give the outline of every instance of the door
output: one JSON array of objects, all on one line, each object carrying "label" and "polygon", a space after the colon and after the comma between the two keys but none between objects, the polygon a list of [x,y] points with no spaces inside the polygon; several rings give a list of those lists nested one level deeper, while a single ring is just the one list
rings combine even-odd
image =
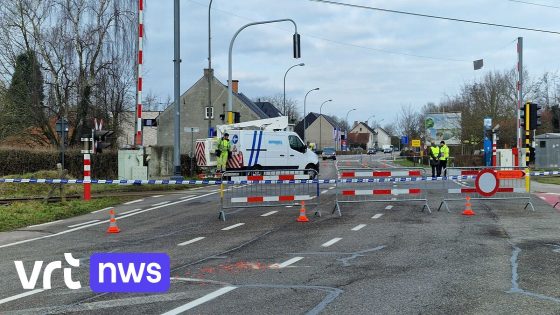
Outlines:
[{"label": "door", "polygon": [[284,132],[280,133],[276,132],[265,132],[264,141],[263,145],[266,149],[265,153],[266,159],[267,167],[272,168],[283,168],[287,166],[288,156],[288,138]]}]

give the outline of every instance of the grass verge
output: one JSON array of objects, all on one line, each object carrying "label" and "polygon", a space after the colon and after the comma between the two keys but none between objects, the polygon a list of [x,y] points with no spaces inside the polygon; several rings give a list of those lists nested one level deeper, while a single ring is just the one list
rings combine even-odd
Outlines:
[{"label": "grass verge", "polygon": [[22,227],[54,221],[85,214],[93,211],[116,205],[131,199],[124,197],[101,198],[88,201],[78,200],[56,203],[30,202],[18,202],[5,206],[0,206],[0,232],[14,230]]},{"label": "grass verge", "polygon": [[560,177],[550,176],[535,176],[531,178],[539,183],[547,184],[551,184],[560,185]]},{"label": "grass verge", "polygon": [[417,163],[415,163],[406,159],[397,159],[393,161],[394,164],[405,167],[422,167],[424,166]]}]

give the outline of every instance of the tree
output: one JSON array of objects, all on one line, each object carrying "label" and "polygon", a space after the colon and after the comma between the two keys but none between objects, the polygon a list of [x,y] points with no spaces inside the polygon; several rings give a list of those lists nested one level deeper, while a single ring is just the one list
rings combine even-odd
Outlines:
[{"label": "tree", "polygon": [[422,115],[418,111],[417,112],[411,104],[406,106],[401,106],[401,111],[397,119],[397,124],[396,128],[399,133],[407,136],[411,139],[420,139],[423,133],[423,122]]},{"label": "tree", "polygon": [[[0,127],[5,130],[1,133],[5,136],[21,133],[29,126],[37,126],[37,123],[45,119],[43,104],[44,99],[43,78],[41,68],[34,51],[28,51],[17,56],[15,68],[10,85],[5,96],[5,105],[2,112],[3,122]],[[40,137],[35,140],[43,140]],[[37,134],[30,133],[32,136]]]},{"label": "tree", "polygon": [[[296,123],[302,119],[303,110],[300,110],[298,103],[295,99],[290,98],[286,97],[286,113],[283,114],[288,117],[290,123]],[[281,112],[284,113],[283,94],[278,94],[273,96],[264,96],[255,98],[254,101],[259,102],[269,102],[277,109]]]}]

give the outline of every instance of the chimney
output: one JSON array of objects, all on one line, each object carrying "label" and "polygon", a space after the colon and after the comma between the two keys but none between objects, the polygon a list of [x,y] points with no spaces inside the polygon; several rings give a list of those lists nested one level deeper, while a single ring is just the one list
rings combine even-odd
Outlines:
[{"label": "chimney", "polygon": [[205,67],[203,74],[204,72],[204,77],[212,77],[214,76],[214,72],[213,69],[206,69]]},{"label": "chimney", "polygon": [[239,81],[237,80],[232,80],[232,90],[234,93],[238,93],[238,91]]}]

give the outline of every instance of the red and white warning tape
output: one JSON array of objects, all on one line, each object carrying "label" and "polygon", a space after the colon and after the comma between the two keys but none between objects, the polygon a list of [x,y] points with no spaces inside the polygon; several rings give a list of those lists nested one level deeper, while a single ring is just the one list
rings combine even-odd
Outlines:
[{"label": "red and white warning tape", "polygon": [[271,202],[294,201],[301,201],[313,199],[308,195],[285,195],[283,196],[257,196],[243,197],[239,197],[231,198],[231,203],[254,203]]},{"label": "red and white warning tape", "polygon": [[349,196],[370,195],[398,195],[415,194],[419,194],[423,191],[420,189],[412,188],[410,189],[385,189],[363,190],[343,190],[342,193],[343,196]]}]

